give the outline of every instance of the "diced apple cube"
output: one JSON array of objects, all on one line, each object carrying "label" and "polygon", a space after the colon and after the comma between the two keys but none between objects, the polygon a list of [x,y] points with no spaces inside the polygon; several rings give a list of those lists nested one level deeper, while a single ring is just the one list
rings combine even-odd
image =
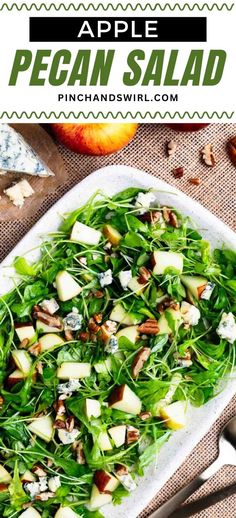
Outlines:
[{"label": "diced apple cube", "polygon": [[138,296],[140,296],[143,292],[145,290],[146,286],[145,284],[142,284],[138,282],[138,277],[136,276],[132,278],[128,284],[128,288],[134,293]]},{"label": "diced apple cube", "polygon": [[51,333],[58,333],[60,330],[59,331],[58,327],[50,326],[44,323],[39,320],[37,320],[36,323],[36,330],[38,334]]},{"label": "diced apple cube", "polygon": [[88,245],[97,245],[99,242],[102,235],[101,232],[95,229],[77,221],[76,221],[73,226],[70,238],[72,241]]},{"label": "diced apple cube", "polygon": [[140,323],[142,319],[142,317],[138,318],[138,316],[127,312],[122,305],[118,303],[114,307],[111,313],[109,318],[114,321],[128,326],[135,325]]},{"label": "diced apple cube", "polygon": [[25,339],[26,339],[30,340],[34,338],[35,334],[35,330],[31,322],[28,323],[15,323],[15,331],[18,337],[21,342]]},{"label": "diced apple cube", "polygon": [[135,343],[139,337],[139,335],[138,326],[129,326],[117,331],[119,332],[115,335],[117,339],[123,337],[127,338],[130,342]]},{"label": "diced apple cube", "polygon": [[4,466],[0,465],[0,483],[3,484],[9,484],[11,482],[12,478],[10,474],[5,468]]},{"label": "diced apple cube", "polygon": [[12,356],[15,363],[18,368],[23,374],[27,376],[29,373],[31,369],[32,365],[32,361],[30,356],[28,352],[22,349],[17,349],[12,352]]},{"label": "diced apple cube", "polygon": [[181,281],[188,290],[192,296],[193,295],[198,301],[201,297],[201,295],[206,288],[208,281],[206,278],[198,276],[182,275],[181,276]]},{"label": "diced apple cube", "polygon": [[186,415],[187,405],[186,401],[177,401],[169,405],[167,405],[160,409],[160,414],[161,418],[165,420],[165,423],[167,427],[171,429],[176,430],[183,428],[186,426]]},{"label": "diced apple cube", "polygon": [[108,435],[107,432],[100,432],[99,436],[98,437],[98,445],[102,452],[103,451],[108,451],[113,449]]},{"label": "diced apple cube", "polygon": [[66,271],[65,270],[58,272],[58,273],[56,277],[56,289],[57,287],[58,296],[61,301],[66,301],[71,299],[75,297],[81,293],[82,289],[81,287],[76,281],[71,274],[70,274]]},{"label": "diced apple cube", "polygon": [[41,352],[47,351],[57,345],[65,343],[64,342],[64,341],[59,335],[51,333],[41,336],[38,340],[41,347]]},{"label": "diced apple cube", "polygon": [[103,361],[97,362],[99,363],[94,364],[94,368],[97,373],[100,374],[109,374],[110,370],[111,372],[112,364],[110,356]]},{"label": "diced apple cube", "polygon": [[47,443],[51,441],[53,437],[54,433],[53,424],[52,418],[49,416],[43,416],[41,417],[35,418],[28,426],[29,431],[42,439]]},{"label": "diced apple cube", "polygon": [[108,240],[111,244],[117,246],[122,238],[122,236],[119,231],[110,225],[109,224],[105,224],[103,228],[103,234]]},{"label": "diced apple cube", "polygon": [[92,488],[92,490],[89,504],[89,508],[92,512],[93,511],[102,507],[103,506],[108,504],[112,502],[112,495],[108,493],[100,493],[96,485],[94,484]]},{"label": "diced apple cube", "polygon": [[13,387],[16,384],[24,380],[26,376],[23,372],[18,369],[16,369],[7,377],[6,382],[6,383],[8,387],[9,388]]},{"label": "diced apple cube", "polygon": [[116,447],[118,448],[125,444],[126,438],[126,425],[118,425],[108,429],[108,432],[112,439]]},{"label": "diced apple cube", "polygon": [[36,481],[36,477],[35,476],[30,470],[26,470],[22,476],[21,475],[21,479],[22,483],[30,482],[34,482]]},{"label": "diced apple cube", "polygon": [[34,508],[32,507],[27,508],[24,512],[19,515],[19,518],[41,518],[42,515]]},{"label": "diced apple cube", "polygon": [[158,250],[153,253],[152,259],[153,265],[154,263],[153,273],[157,275],[161,275],[164,274],[165,270],[170,267],[175,268],[180,273],[182,273],[183,269],[183,256],[181,253],[166,251],[160,251]]},{"label": "diced apple cube", "polygon": [[108,492],[106,491],[112,492],[118,487],[119,483],[118,479],[115,477],[110,473],[104,470],[100,469],[95,472],[94,477],[94,482],[100,492]]},{"label": "diced apple cube", "polygon": [[66,507],[60,507],[57,511],[54,517],[55,518],[79,518],[80,516],[71,509],[72,508]]},{"label": "diced apple cube", "polygon": [[175,310],[172,308],[168,308],[161,316],[158,322],[159,331],[158,334],[166,334],[171,335],[173,332],[170,326],[169,327],[168,316],[169,315],[171,319],[175,326],[177,326],[181,323],[182,319],[182,316],[180,311],[179,310]]},{"label": "diced apple cube", "polygon": [[101,408],[100,403],[98,400],[86,398],[85,403],[85,411],[88,419],[91,419],[91,417],[98,418],[101,414]]},{"label": "diced apple cube", "polygon": [[130,414],[137,415],[141,412],[141,408],[142,404],[138,396],[130,389],[128,385],[124,384],[116,387],[112,392],[109,397],[108,403],[110,407]]},{"label": "diced apple cube", "polygon": [[60,379],[80,379],[88,377],[91,375],[91,364],[89,363],[75,362],[63,362],[57,371],[57,377]]}]

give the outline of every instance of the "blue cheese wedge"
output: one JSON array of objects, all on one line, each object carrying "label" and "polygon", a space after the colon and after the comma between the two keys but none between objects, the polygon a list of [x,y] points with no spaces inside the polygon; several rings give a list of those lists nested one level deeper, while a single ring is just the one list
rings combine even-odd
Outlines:
[{"label": "blue cheese wedge", "polygon": [[27,198],[34,194],[34,191],[31,186],[27,180],[22,180],[10,187],[4,190],[4,193],[7,195],[14,205],[20,208],[24,205],[25,198]]},{"label": "blue cheese wedge", "polygon": [[1,172],[25,173],[31,175],[44,177],[53,176],[53,173],[39,157],[29,144],[25,141],[23,137],[7,124],[0,124],[0,168]]}]

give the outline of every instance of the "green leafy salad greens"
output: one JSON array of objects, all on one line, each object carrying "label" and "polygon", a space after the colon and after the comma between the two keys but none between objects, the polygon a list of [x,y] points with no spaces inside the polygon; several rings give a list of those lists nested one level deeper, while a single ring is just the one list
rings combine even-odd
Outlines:
[{"label": "green leafy salad greens", "polygon": [[174,431],[185,426],[190,405],[201,406],[211,399],[221,388],[220,380],[234,368],[236,332],[236,253],[230,250],[218,249],[211,252],[210,246],[189,221],[173,208],[160,206],[154,193],[137,188],[130,188],[110,198],[99,191],[84,206],[65,216],[59,230],[42,242],[40,261],[32,265],[23,256],[15,259],[16,280],[14,289],[0,299],[0,515],[4,517],[51,518],[102,517],[100,507],[111,502],[117,504],[137,487],[137,480],[149,464],[155,462],[160,449]]}]

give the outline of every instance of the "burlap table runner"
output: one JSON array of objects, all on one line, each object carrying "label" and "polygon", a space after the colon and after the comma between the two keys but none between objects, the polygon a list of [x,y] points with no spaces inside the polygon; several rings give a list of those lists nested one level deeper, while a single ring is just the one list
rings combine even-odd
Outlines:
[{"label": "burlap table runner", "polygon": [[[228,139],[236,135],[236,125],[213,124],[204,130],[193,134],[177,133],[162,125],[141,125],[135,139],[122,151],[114,155],[106,157],[92,157],[77,155],[59,146],[60,151],[69,172],[67,182],[45,198],[39,209],[31,218],[23,221],[15,221],[0,223],[1,238],[0,243],[0,258],[3,259],[13,247],[51,205],[68,190],[86,176],[96,169],[111,164],[123,164],[142,169],[178,187],[201,203],[235,230],[236,226],[236,170],[229,160],[226,151],[226,144]],[[189,481],[212,461],[217,455],[217,438],[219,431],[224,423],[236,413],[235,398],[225,410],[223,414],[179,469],[171,478],[149,505],[141,514],[140,518],[146,517],[155,509],[170,497],[176,490]],[[219,488],[231,484],[236,481],[236,468],[230,467],[225,467],[210,481],[196,493],[195,499]],[[232,518],[236,516],[236,497],[232,497],[196,515],[200,518]],[[217,162],[215,168],[207,168],[200,160],[200,151],[208,143],[213,144]],[[174,158],[166,158],[166,145],[173,138],[178,144],[178,148]],[[172,170],[177,167],[184,167],[184,175],[182,179],[178,180],[173,177]],[[197,186],[191,185],[187,180],[193,177],[201,178],[201,184]]]}]

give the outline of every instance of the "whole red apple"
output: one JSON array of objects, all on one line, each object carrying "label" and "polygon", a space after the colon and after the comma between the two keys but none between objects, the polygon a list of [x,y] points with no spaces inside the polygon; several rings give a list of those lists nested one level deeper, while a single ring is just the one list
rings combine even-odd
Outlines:
[{"label": "whole red apple", "polygon": [[210,124],[208,123],[167,123],[166,126],[167,126],[174,130],[178,131],[189,132],[198,131],[204,128]]},{"label": "whole red apple", "polygon": [[104,155],[113,153],[121,149],[129,143],[134,136],[137,130],[138,124],[134,123],[83,123],[79,124],[75,123],[55,123],[51,125],[52,129],[58,140],[68,148],[78,153],[92,155]]}]

